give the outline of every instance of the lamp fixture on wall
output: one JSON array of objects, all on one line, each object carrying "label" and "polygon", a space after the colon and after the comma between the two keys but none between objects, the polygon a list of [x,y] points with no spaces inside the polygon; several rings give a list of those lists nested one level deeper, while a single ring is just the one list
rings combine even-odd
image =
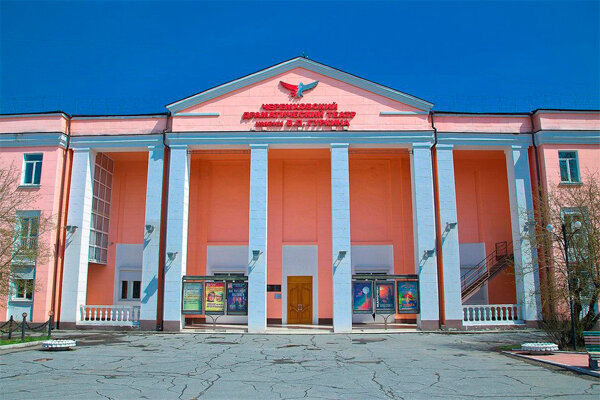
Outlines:
[{"label": "lamp fixture on wall", "polygon": [[445,231],[448,232],[452,229],[453,229],[457,226],[457,222],[447,222],[446,224]]},{"label": "lamp fixture on wall", "polygon": [[263,252],[259,250],[252,250],[252,261],[255,262],[257,261],[260,256]]},{"label": "lamp fixture on wall", "polygon": [[149,224],[145,225],[145,227],[146,233],[151,234],[152,234],[154,230],[154,226]]},{"label": "lamp fixture on wall", "polygon": [[433,250],[425,250],[423,256],[424,259],[427,259],[433,256],[435,252],[435,250],[431,249]]},{"label": "lamp fixture on wall", "polygon": [[178,253],[179,252],[167,252],[167,256],[168,260],[172,262],[176,257]]},{"label": "lamp fixture on wall", "polygon": [[345,258],[345,257],[347,253],[347,251],[340,251],[338,252],[337,261],[340,262]]},{"label": "lamp fixture on wall", "polygon": [[78,228],[77,226],[73,225],[66,225],[65,228],[66,232],[72,234],[74,234]]}]

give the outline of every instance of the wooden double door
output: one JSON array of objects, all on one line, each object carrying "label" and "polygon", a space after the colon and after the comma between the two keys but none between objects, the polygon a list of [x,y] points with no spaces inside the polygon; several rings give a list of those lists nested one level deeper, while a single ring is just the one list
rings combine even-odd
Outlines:
[{"label": "wooden double door", "polygon": [[312,300],[313,296],[312,289],[312,276],[287,276],[287,306],[288,310],[287,319],[287,324],[312,324],[313,307]]}]

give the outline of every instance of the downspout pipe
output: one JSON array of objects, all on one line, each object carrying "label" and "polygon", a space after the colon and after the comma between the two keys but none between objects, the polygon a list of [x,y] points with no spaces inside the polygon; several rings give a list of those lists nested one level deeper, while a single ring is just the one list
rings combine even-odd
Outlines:
[{"label": "downspout pipe", "polygon": [[439,328],[441,328],[445,325],[444,288],[443,259],[441,237],[440,205],[438,179],[437,164],[437,148],[438,138],[434,120],[434,110],[430,111],[431,125],[434,136],[434,141],[431,150],[432,155],[431,159],[432,165],[433,188],[435,220],[436,237],[435,239],[436,243],[438,282],[438,296],[439,318]]},{"label": "downspout pipe", "polygon": [[[57,327],[59,323],[59,316],[56,312],[57,282],[57,277],[59,262],[59,256],[61,245],[64,241],[62,240],[63,236],[63,229],[62,225],[63,215],[63,208],[66,176],[67,173],[66,168],[71,134],[71,115],[64,114],[68,116],[66,130],[66,146],[63,151],[63,160],[61,174],[61,180],[59,202],[59,208],[57,220],[55,247],[54,268],[52,283],[52,297],[50,309],[51,314]],[[63,249],[61,258],[64,262],[64,249]]]}]

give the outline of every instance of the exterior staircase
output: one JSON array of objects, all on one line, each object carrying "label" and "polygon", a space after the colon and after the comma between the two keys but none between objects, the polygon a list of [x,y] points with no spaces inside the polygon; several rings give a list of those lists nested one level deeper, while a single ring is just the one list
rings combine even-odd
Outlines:
[{"label": "exterior staircase", "polygon": [[514,264],[512,241],[511,243],[505,241],[496,243],[495,250],[473,268],[461,275],[461,291],[463,303],[476,293],[481,287],[492,279],[509,266]]}]

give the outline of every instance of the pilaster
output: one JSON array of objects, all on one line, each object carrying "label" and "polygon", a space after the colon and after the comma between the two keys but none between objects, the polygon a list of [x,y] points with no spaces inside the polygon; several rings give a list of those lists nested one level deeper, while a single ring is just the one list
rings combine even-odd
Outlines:
[{"label": "pilaster", "polygon": [[140,327],[145,330],[152,330],[156,328],[158,284],[158,272],[160,244],[162,200],[164,160],[164,147],[161,145],[149,147],[145,212],[144,242],[142,268],[142,282],[140,318]]},{"label": "pilaster", "polygon": [[74,328],[81,320],[80,306],[86,304],[91,220],[93,192],[93,175],[95,159],[95,153],[88,148],[73,149],[73,157],[67,221],[68,230],[66,234],[66,245],[64,259],[64,268],[62,278],[61,312],[60,316],[61,328]]},{"label": "pilaster", "polygon": [[431,151],[431,144],[413,144],[410,160],[411,160],[413,219],[414,251],[416,272],[419,276],[420,300],[420,313],[417,318],[418,327],[423,330],[439,329],[439,307],[436,241],[435,215]]},{"label": "pilaster", "polygon": [[539,281],[538,266],[535,260],[535,248],[528,239],[523,237],[522,232],[526,232],[534,213],[530,172],[527,146],[513,146],[505,150],[507,166],[507,174],[508,180],[514,259],[515,276],[517,303],[520,305],[522,318],[525,322],[533,323],[541,319],[541,299],[539,289]]},{"label": "pilaster", "polygon": [[251,145],[250,186],[249,244],[248,289],[248,300],[249,304],[248,315],[248,332],[262,332],[266,331],[267,313],[267,299],[266,295],[267,273],[267,233],[268,211],[268,146],[264,144]]},{"label": "pilaster", "polygon": [[182,290],[182,278],[186,273],[187,257],[189,195],[189,167],[190,159],[186,145],[178,145],[170,147],[167,223],[164,284],[164,299],[163,326],[164,330],[179,330],[183,328],[184,320],[181,312]]},{"label": "pilaster", "polygon": [[351,257],[350,222],[349,177],[349,159],[347,143],[332,143],[331,148],[331,187],[332,209],[332,251],[333,273],[333,324],[334,332],[350,332],[352,328],[351,284],[352,280]]}]

